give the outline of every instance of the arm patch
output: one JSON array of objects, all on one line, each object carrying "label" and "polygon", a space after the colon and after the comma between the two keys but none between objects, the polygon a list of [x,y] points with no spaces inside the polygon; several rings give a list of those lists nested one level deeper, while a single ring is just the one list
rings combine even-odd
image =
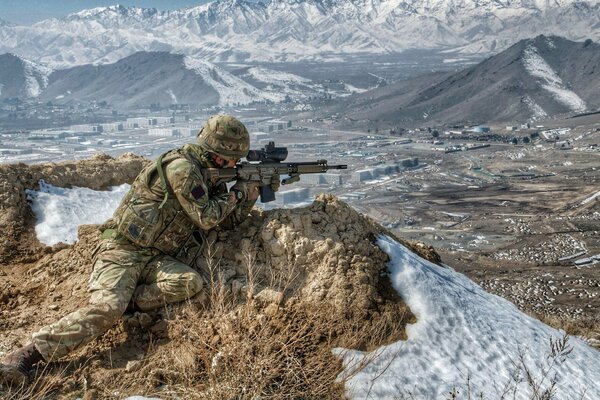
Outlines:
[{"label": "arm patch", "polygon": [[205,194],[205,192],[201,185],[197,185],[199,186],[194,187],[191,191],[192,196],[197,200],[204,196]]}]

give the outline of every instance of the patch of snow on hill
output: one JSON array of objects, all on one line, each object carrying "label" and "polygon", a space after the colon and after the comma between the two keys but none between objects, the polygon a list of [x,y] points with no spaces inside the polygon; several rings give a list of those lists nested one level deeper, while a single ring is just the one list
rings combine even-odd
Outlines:
[{"label": "patch of snow on hill", "polygon": [[128,192],[130,185],[126,184],[114,187],[107,191],[96,191],[88,188],[74,187],[70,189],[56,187],[40,180],[40,191],[27,190],[27,198],[31,203],[33,211],[36,217],[36,234],[40,242],[50,246],[60,242],[71,244],[77,242],[77,229],[80,224],[99,224],[110,218],[118,206],[122,197]]},{"label": "patch of snow on hill", "polygon": [[21,58],[23,64],[25,77],[25,90],[28,97],[38,97],[46,86],[47,88],[49,75],[52,73],[52,69],[25,59]]},{"label": "patch of snow on hill", "polygon": [[302,84],[307,85],[311,83],[311,80],[294,74],[265,68],[261,67],[252,67],[248,69],[248,73],[254,78],[262,82],[280,85],[283,84]]},{"label": "patch of snow on hill", "polygon": [[241,79],[236,77],[224,70],[208,62],[186,56],[183,61],[186,68],[192,70],[202,77],[206,83],[213,87],[219,94],[219,105],[236,104],[241,104],[243,105],[262,100],[269,100],[277,102],[283,99],[283,95],[272,94],[261,91]]},{"label": "patch of snow on hill", "polygon": [[548,116],[544,109],[538,104],[530,97],[526,95],[523,99],[523,101],[529,108],[533,115],[533,119],[535,120],[541,118],[547,117]]},{"label": "patch of snow on hill", "polygon": [[535,47],[529,45],[524,51],[523,63],[527,71],[533,76],[540,79],[544,82],[542,85],[543,88],[553,94],[554,98],[576,112],[581,112],[586,111],[587,106],[584,100],[579,97],[576,93],[566,88],[561,79],[552,68],[539,54]]},{"label": "patch of snow on hill", "polygon": [[399,398],[422,399],[445,399],[454,388],[458,390],[462,399],[469,392],[472,398],[497,399],[511,389],[509,398],[522,399],[533,398],[524,373],[524,364],[531,372],[534,380],[541,382],[543,368],[550,368],[541,388],[547,388],[552,377],[556,376],[555,399],[600,399],[600,385],[596,382],[600,372],[600,353],[577,338],[569,337],[568,346],[572,347],[572,353],[553,364],[550,355],[550,339],[557,340],[563,337],[562,333],[522,313],[511,303],[487,292],[463,275],[451,269],[437,266],[419,257],[392,239],[381,236],[378,241],[380,247],[390,255],[390,272],[393,285],[417,317],[417,322],[407,327],[408,339],[378,349],[373,353],[350,351],[343,354],[347,372],[366,360],[370,360],[363,369],[349,379],[346,386],[348,395],[355,399],[395,399]]},{"label": "patch of snow on hill", "polygon": [[168,89],[166,92],[170,97],[173,104],[177,104],[178,103],[177,98],[172,89]]}]

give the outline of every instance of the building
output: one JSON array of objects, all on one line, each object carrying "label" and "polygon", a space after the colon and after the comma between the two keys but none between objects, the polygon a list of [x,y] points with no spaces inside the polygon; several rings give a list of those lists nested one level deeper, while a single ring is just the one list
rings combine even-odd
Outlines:
[{"label": "building", "polygon": [[98,125],[85,124],[81,124],[79,125],[74,125],[70,126],[70,130],[77,132],[92,132],[101,133],[102,131],[102,127]]},{"label": "building", "polygon": [[374,171],[373,169],[362,169],[364,170],[359,170],[352,172],[351,179],[353,182],[357,182],[358,183],[374,179],[376,176],[373,175]]},{"label": "building", "polygon": [[342,185],[342,177],[340,174],[327,173],[323,174],[307,174],[301,176],[301,182],[312,185],[319,185],[338,186]]},{"label": "building", "polygon": [[103,133],[114,133],[123,131],[123,124],[119,122],[120,123],[108,123],[100,124]]},{"label": "building", "polygon": [[171,116],[158,116],[154,118],[156,126],[157,125],[173,124],[174,122],[174,118]]},{"label": "building", "polygon": [[32,154],[32,149],[26,148],[0,148],[0,155],[17,155]]},{"label": "building", "polygon": [[179,134],[183,137],[192,137],[197,135],[199,131],[199,129],[197,128],[187,127],[183,127],[181,128],[176,128],[179,130]]},{"label": "building", "polygon": [[137,124],[138,129],[139,128],[144,128],[156,125],[157,123],[155,119],[154,118],[146,117],[135,117],[133,118],[127,118],[125,124],[129,125],[133,125]]},{"label": "building", "polygon": [[264,132],[259,131],[255,132],[250,132],[250,137],[251,143],[273,141],[273,138],[271,134]]},{"label": "building", "polygon": [[294,189],[282,192],[280,190],[277,194],[277,201],[281,204],[289,204],[296,203],[308,200],[309,196],[309,188],[297,188],[299,189]]},{"label": "building", "polygon": [[404,167],[405,168],[413,168],[418,166],[419,162],[418,158],[414,157],[413,158],[409,158],[400,160],[399,162],[400,166]]},{"label": "building", "polygon": [[[152,136],[171,137],[181,136],[182,135],[179,128],[175,128],[170,127],[166,128],[150,128],[148,131],[148,135]],[[189,135],[189,130],[188,133]]]},{"label": "building", "polygon": [[69,136],[72,136],[72,132],[70,131],[43,130],[35,130],[30,132],[28,139],[31,140],[44,140],[59,139],[63,139]]}]

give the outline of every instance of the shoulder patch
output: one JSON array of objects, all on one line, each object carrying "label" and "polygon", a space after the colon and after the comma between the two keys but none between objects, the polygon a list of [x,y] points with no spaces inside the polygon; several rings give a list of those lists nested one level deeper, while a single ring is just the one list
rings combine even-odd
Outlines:
[{"label": "shoulder patch", "polygon": [[197,185],[199,186],[194,187],[191,191],[192,196],[197,200],[204,196],[205,194],[205,192],[201,185]]}]

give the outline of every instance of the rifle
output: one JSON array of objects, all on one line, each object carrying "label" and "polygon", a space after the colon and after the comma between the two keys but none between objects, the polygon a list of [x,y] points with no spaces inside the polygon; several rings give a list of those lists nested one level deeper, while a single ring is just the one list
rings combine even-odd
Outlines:
[{"label": "rifle", "polygon": [[250,150],[246,158],[247,161],[238,163],[235,167],[218,169],[214,168],[207,168],[208,178],[214,181],[221,182],[229,182],[234,180],[241,179],[260,183],[260,198],[263,203],[270,202],[275,200],[275,193],[271,187],[271,180],[274,175],[288,175],[288,178],[282,179],[281,184],[286,185],[299,181],[302,174],[307,174],[324,173],[331,169],[347,169],[347,165],[328,165],[327,160],[318,160],[315,162],[284,162],[288,155],[288,149],[285,147],[276,147],[272,140],[263,149],[255,150]]}]

